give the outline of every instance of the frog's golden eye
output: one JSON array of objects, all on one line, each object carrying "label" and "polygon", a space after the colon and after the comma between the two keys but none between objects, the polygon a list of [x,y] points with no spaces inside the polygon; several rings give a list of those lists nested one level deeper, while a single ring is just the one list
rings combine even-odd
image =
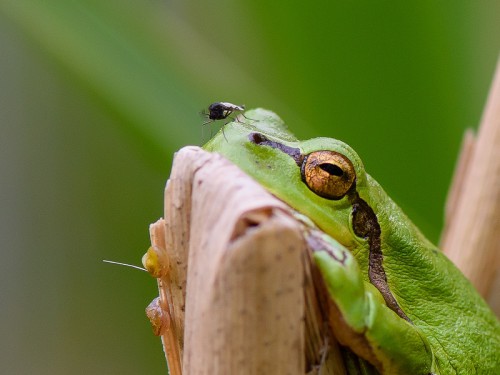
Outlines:
[{"label": "frog's golden eye", "polygon": [[345,196],[354,183],[356,177],[354,167],[349,159],[339,153],[332,151],[317,151],[306,156],[303,161],[301,169],[302,179],[312,191],[321,197],[334,200],[338,200]]}]

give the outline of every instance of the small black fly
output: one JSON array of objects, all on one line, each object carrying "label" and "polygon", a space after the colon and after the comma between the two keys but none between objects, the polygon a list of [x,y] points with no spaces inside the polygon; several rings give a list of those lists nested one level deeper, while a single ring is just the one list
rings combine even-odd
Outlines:
[{"label": "small black fly", "polygon": [[[202,114],[207,117],[208,117],[208,121],[204,122],[203,125],[206,125],[210,123],[218,120],[222,120],[228,118],[231,114],[240,112],[244,111],[245,107],[244,105],[237,105],[227,102],[218,102],[211,104],[208,108],[208,112],[203,110]],[[224,133],[224,125],[228,124],[225,123],[222,128],[222,132],[227,142],[227,139]],[[246,118],[242,113],[240,114]],[[239,121],[237,118],[234,120]]]},{"label": "small black fly", "polygon": [[212,104],[208,108],[208,118],[213,121],[225,119],[233,113],[236,112],[240,112],[245,109],[245,105],[235,105],[231,103],[225,102],[217,102]]}]

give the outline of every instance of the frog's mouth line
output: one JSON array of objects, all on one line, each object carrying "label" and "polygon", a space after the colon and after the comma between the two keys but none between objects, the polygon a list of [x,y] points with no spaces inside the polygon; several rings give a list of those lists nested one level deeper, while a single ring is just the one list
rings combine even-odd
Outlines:
[{"label": "frog's mouth line", "polygon": [[[352,221],[354,233],[358,236],[367,240],[369,247],[369,277],[370,281],[381,293],[388,307],[398,314],[402,318],[411,323],[411,321],[401,308],[391,292],[387,281],[387,277],[383,265],[383,256],[381,248],[381,229],[376,214],[366,201],[361,198],[356,190],[354,182],[352,189],[346,194],[352,206]],[[299,148],[291,147],[271,140],[262,134],[254,132],[249,134],[249,141],[257,145],[268,146],[279,150],[291,157],[300,169],[307,156],[302,154]]]}]

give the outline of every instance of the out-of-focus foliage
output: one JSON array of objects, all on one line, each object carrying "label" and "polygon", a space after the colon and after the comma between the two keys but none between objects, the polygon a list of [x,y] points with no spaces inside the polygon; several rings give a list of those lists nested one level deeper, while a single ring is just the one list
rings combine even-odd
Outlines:
[{"label": "out-of-focus foliage", "polygon": [[186,144],[202,144],[210,135],[209,127],[202,132],[199,110],[218,100],[270,108],[279,114],[299,137],[327,136],[341,139],[352,145],[362,157],[368,170],[435,242],[441,227],[444,201],[464,128],[477,126],[500,48],[500,10],[497,2],[315,2],[223,1],[218,2],[111,0],[104,1],[4,0],[0,1],[0,87],[1,245],[0,373],[72,374],[110,374],[166,373],[159,340],[153,337],[142,310],[155,295],[155,282],[145,273],[100,263],[105,258],[137,264],[148,243],[147,225],[162,215],[162,192],[174,151]]}]

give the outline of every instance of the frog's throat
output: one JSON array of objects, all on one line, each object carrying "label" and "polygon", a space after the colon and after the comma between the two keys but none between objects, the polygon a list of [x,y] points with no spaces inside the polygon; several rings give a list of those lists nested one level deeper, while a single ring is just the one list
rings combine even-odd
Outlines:
[{"label": "frog's throat", "polygon": [[[369,280],[379,291],[383,297],[387,306],[402,318],[411,323],[411,321],[401,308],[391,292],[387,281],[387,277],[383,265],[383,256],[381,248],[381,229],[376,215],[371,207],[359,195],[355,188],[355,182],[353,188],[348,191],[348,199],[352,206],[352,222],[354,233],[358,236],[367,240],[369,247]],[[278,142],[270,140],[262,134],[258,133],[251,133],[248,138],[253,143],[262,146],[268,146],[279,150],[291,157],[300,168],[306,156],[302,154],[300,149],[288,146]]]}]

